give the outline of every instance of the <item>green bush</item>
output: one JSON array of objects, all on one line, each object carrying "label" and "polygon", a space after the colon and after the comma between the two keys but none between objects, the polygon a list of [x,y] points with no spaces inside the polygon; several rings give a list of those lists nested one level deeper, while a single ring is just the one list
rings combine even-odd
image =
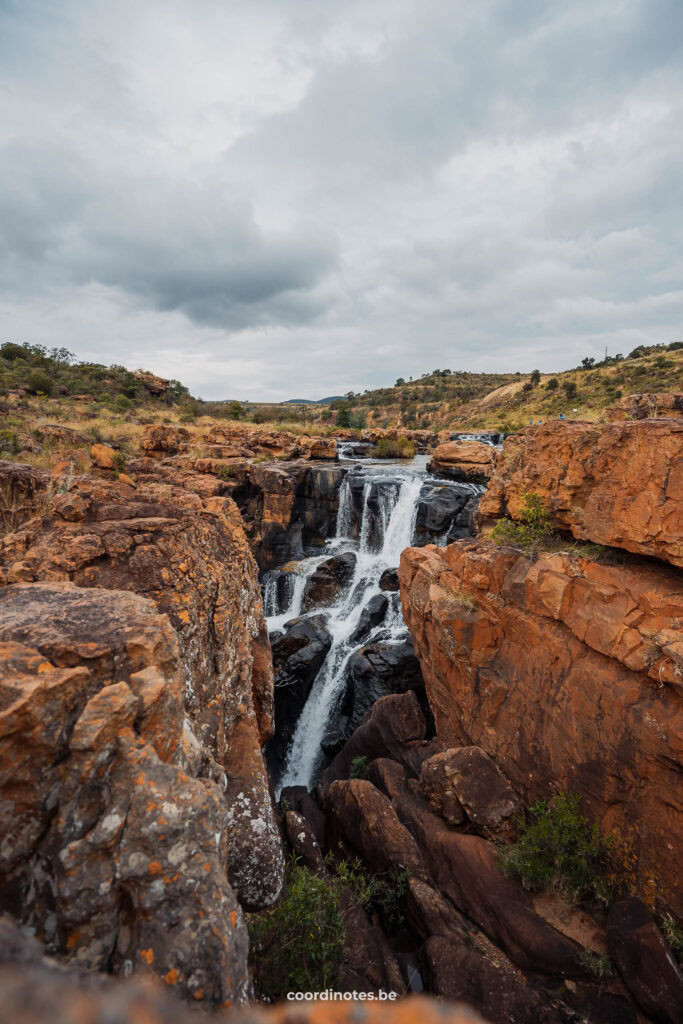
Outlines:
[{"label": "green bush", "polygon": [[410,459],[414,457],[417,449],[414,441],[406,437],[402,437],[397,439],[380,438],[373,454],[376,458],[397,458]]},{"label": "green bush", "polygon": [[549,515],[540,496],[534,492],[526,492],[523,497],[524,503],[518,523],[508,519],[500,519],[489,535],[496,544],[513,544],[528,550],[540,547],[551,539],[553,535]]},{"label": "green bush", "polygon": [[28,390],[33,394],[42,393],[46,395],[51,395],[53,391],[53,381],[44,371],[38,370],[33,370],[28,374],[27,381]]},{"label": "green bush", "polygon": [[518,878],[526,889],[537,890],[556,888],[575,901],[587,901],[608,904],[614,897],[606,877],[609,865],[609,842],[601,836],[596,826],[591,826],[580,812],[578,796],[559,794],[548,801],[537,802],[530,810],[528,821],[518,820],[518,836],[515,843],[498,851],[500,864],[505,874]]},{"label": "green bush", "polygon": [[369,761],[368,756],[362,755],[355,758],[351,761],[350,772],[350,779],[361,779],[365,777]]},{"label": "green bush", "polygon": [[250,964],[257,998],[270,1002],[283,999],[289,991],[321,991],[335,986],[342,965],[345,937],[341,910],[339,882],[321,879],[291,859],[287,868],[284,896],[273,910],[249,916]]},{"label": "green bush", "polygon": [[547,383],[546,387],[550,390],[557,390],[559,385],[557,378],[551,378]]}]

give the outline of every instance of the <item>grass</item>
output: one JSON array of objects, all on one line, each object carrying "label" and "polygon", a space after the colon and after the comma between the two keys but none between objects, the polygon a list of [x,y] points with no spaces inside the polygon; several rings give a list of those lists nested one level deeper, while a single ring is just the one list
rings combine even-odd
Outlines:
[{"label": "grass", "polygon": [[678,924],[670,913],[665,913],[660,920],[660,925],[662,933],[673,954],[679,965],[683,964],[683,928]]},{"label": "grass", "polygon": [[578,959],[579,964],[587,970],[596,980],[603,981],[610,981],[613,977],[615,972],[613,963],[608,954],[602,954],[586,948],[579,953]]},{"label": "grass", "polygon": [[528,819],[517,820],[517,839],[513,844],[499,849],[499,862],[504,873],[518,879],[526,889],[533,891],[556,889],[573,902],[585,902],[605,906],[612,901],[614,893],[608,878],[610,866],[610,843],[600,833],[595,825],[590,825],[580,812],[578,796],[559,794],[547,801],[539,801],[530,808]]},{"label": "grass", "polygon": [[550,521],[550,517],[541,497],[534,492],[528,492],[523,495],[523,507],[520,513],[519,520],[503,519],[499,520],[488,537],[499,545],[509,544],[521,547],[526,551],[537,550],[545,545],[553,538],[554,534]]}]

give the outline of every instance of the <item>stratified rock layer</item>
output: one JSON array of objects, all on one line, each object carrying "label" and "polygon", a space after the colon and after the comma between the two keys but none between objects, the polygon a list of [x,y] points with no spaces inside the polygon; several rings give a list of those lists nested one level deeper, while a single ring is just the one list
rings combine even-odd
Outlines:
[{"label": "stratified rock layer", "polygon": [[435,450],[428,468],[431,472],[437,475],[444,475],[459,480],[482,483],[488,481],[495,469],[498,452],[492,446],[474,441],[452,441],[439,445]]},{"label": "stratified rock layer", "polygon": [[70,580],[80,586],[134,591],[152,599],[160,611],[167,613],[179,636],[183,667],[185,709],[198,743],[197,757],[202,773],[219,780],[230,808],[230,880],[245,906],[267,905],[278,898],[283,879],[283,856],[261,749],[273,729],[273,683],[270,651],[255,565],[243,532],[239,513],[229,498],[201,498],[182,489],[148,483],[134,491],[120,482],[83,479],[54,498],[49,513],[5,537],[0,548],[0,577],[5,582]]},{"label": "stratified rock layer", "polygon": [[120,591],[81,589],[70,583],[16,584],[0,591],[0,904],[56,952],[80,968],[126,974],[133,970],[153,970],[182,995],[213,1005],[246,998],[249,992],[246,930],[239,905],[228,881],[227,806],[220,786],[207,778],[191,778],[193,736],[183,717],[181,661],[177,638],[167,618],[146,598]]},{"label": "stratified rock layer", "polygon": [[683,736],[681,693],[683,677],[683,591],[680,573],[654,565],[615,567],[564,554],[541,554],[535,561],[520,552],[486,543],[459,542],[445,549],[406,549],[399,571],[404,612],[422,668],[439,738],[445,746],[477,745],[491,755],[526,803],[547,796],[553,786],[583,795],[586,808],[605,830],[619,831],[630,853],[633,887],[650,901],[658,895],[680,911],[679,864],[675,837],[680,834],[683,809],[680,776]]},{"label": "stratified rock layer", "polygon": [[525,495],[531,491],[541,496],[555,527],[569,531],[575,538],[626,549],[631,552],[654,556],[683,567],[683,421],[672,419],[645,419],[636,421],[603,424],[551,421],[507,438],[486,494],[482,497],[479,510],[483,519],[497,518],[506,514],[517,520],[524,509]]}]

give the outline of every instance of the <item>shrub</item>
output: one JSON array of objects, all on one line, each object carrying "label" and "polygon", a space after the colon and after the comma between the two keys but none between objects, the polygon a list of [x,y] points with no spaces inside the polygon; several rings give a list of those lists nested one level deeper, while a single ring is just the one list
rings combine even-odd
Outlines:
[{"label": "shrub", "polygon": [[342,964],[345,936],[341,910],[339,883],[318,878],[291,858],[287,868],[284,895],[276,907],[266,912],[250,915],[248,919],[252,976],[257,997],[268,1002],[282,999],[291,991],[322,991],[335,986]]},{"label": "shrub", "polygon": [[558,794],[549,801],[538,801],[530,810],[529,821],[518,820],[518,837],[515,843],[499,851],[500,864],[505,874],[518,878],[527,890],[541,890],[554,887],[575,901],[587,900],[606,904],[610,902],[613,894],[606,878],[608,866],[609,843],[600,834],[596,826],[591,826],[580,813],[578,796]]},{"label": "shrub", "polygon": [[417,449],[415,442],[405,436],[397,439],[380,438],[376,447],[373,453],[377,458],[402,458],[409,459],[414,457]]},{"label": "shrub", "polygon": [[43,370],[32,370],[29,374],[27,380],[27,384],[29,391],[33,394],[42,393],[46,395],[51,395],[53,391],[53,381]]},{"label": "shrub", "polygon": [[559,383],[557,378],[551,378],[546,385],[549,390],[554,391],[558,389]]},{"label": "shrub", "polygon": [[579,952],[578,959],[579,964],[588,970],[597,980],[604,981],[611,979],[614,974],[614,967],[611,958],[606,954],[601,954],[587,948]]},{"label": "shrub", "polygon": [[573,381],[563,381],[562,387],[564,391],[567,398],[574,398],[577,394],[577,384]]},{"label": "shrub", "polygon": [[541,374],[538,369],[535,369],[531,372],[530,379],[532,386],[535,386],[539,384],[541,379]]},{"label": "shrub", "polygon": [[670,913],[665,913],[662,918],[660,923],[662,932],[666,941],[670,947],[673,954],[679,964],[683,964],[683,929],[678,925],[673,917]]},{"label": "shrub", "polygon": [[360,779],[365,778],[366,771],[368,766],[369,760],[367,756],[361,755],[352,760],[350,768],[350,779]]},{"label": "shrub", "polygon": [[520,546],[528,550],[541,546],[553,536],[549,515],[540,496],[534,492],[528,492],[523,495],[524,504],[517,523],[509,519],[500,519],[489,536],[497,544],[511,544]]}]

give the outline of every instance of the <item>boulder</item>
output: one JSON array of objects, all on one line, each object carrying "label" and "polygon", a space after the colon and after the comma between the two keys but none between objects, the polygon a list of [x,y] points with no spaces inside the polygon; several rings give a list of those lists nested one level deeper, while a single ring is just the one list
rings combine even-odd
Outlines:
[{"label": "boulder", "polygon": [[166,393],[170,385],[170,381],[159,377],[149,371],[137,370],[133,375],[144,387],[151,395],[158,397]]},{"label": "boulder", "polygon": [[683,603],[679,573],[655,564],[616,566],[561,552],[539,554],[535,560],[517,551],[482,542],[459,542],[444,549],[409,549],[403,552],[400,570],[404,613],[419,658],[442,749],[476,745],[491,756],[526,806],[556,790],[580,794],[584,813],[604,831],[629,836],[630,882],[636,892],[649,893],[656,878],[660,896],[681,916],[680,870],[671,837],[680,831],[683,812],[679,782],[683,736],[680,711]]},{"label": "boulder", "polygon": [[356,556],[354,552],[346,552],[334,556],[321,563],[315,570],[306,584],[303,599],[303,609],[307,611],[315,607],[328,607],[336,603],[348,585],[353,575],[356,561]]},{"label": "boulder", "polygon": [[390,800],[366,780],[355,779],[335,781],[324,792],[324,805],[330,824],[346,845],[355,851],[376,872],[389,873],[399,870],[406,870],[410,876],[426,879],[427,875],[423,859],[415,840],[399,820]]},{"label": "boulder", "polygon": [[117,451],[108,445],[98,443],[91,446],[89,453],[94,466],[101,469],[114,470],[117,465]]},{"label": "boulder", "polygon": [[490,445],[474,441],[451,441],[440,445],[434,450],[431,461],[428,466],[428,471],[436,475],[472,483],[485,483],[492,477],[498,454],[497,450]]},{"label": "boulder", "polygon": [[547,508],[552,525],[576,538],[655,557],[683,567],[683,534],[679,526],[683,518],[683,421],[671,419],[645,419],[635,421],[603,424],[551,420],[505,439],[504,450],[479,509],[482,519],[495,519],[506,514],[516,521],[524,511],[526,493],[536,493]]},{"label": "boulder", "polygon": [[474,530],[474,515],[480,502],[480,491],[470,485],[437,483],[428,481],[423,484],[417,506],[414,545],[419,546],[435,543],[445,543],[473,535]]},{"label": "boulder", "polygon": [[379,587],[384,592],[395,592],[399,590],[400,586],[398,578],[398,573],[397,569],[389,568],[384,570],[379,579]]},{"label": "boulder", "polygon": [[17,584],[0,590],[0,657],[3,679],[0,709],[0,910],[9,911],[48,947],[80,968],[126,974],[135,969],[149,969],[166,978],[179,994],[213,1005],[246,998],[249,990],[246,930],[239,905],[228,881],[228,809],[219,786],[208,778],[190,778],[184,754],[181,652],[172,626],[151,601],[130,592],[79,588],[70,583]]},{"label": "boulder", "polygon": [[349,639],[349,645],[358,645],[364,642],[370,635],[372,631],[384,621],[389,603],[387,597],[381,593],[373,596],[365,605],[362,610],[356,628]]},{"label": "boulder", "polygon": [[294,811],[305,819],[321,849],[326,847],[325,833],[326,829],[325,816],[315,799],[304,786],[289,786],[281,789],[280,800],[281,806]]},{"label": "boulder", "polygon": [[683,975],[665,942],[651,913],[640,899],[630,898],[612,905],[608,918],[608,947],[610,955],[617,967],[627,988],[641,1011],[650,1019],[658,1024],[680,1024],[683,1007]]},{"label": "boulder", "polygon": [[467,817],[487,838],[499,840],[511,837],[514,831],[511,819],[522,811],[521,802],[493,760],[480,747],[470,746],[450,749],[435,755],[423,763],[420,776],[420,783],[429,801],[430,807],[451,824],[460,824]]},{"label": "boulder", "polygon": [[[423,714],[429,717],[429,710],[424,695],[424,683],[419,662],[415,654],[413,642],[409,639],[401,643],[375,642],[364,646],[352,654],[348,663],[348,687],[340,710],[348,719],[346,730],[347,737],[360,726],[366,714],[376,701],[390,694],[412,691],[418,696]],[[357,630],[357,638],[352,642],[360,642],[372,627],[371,614],[382,612],[387,599],[380,595],[384,604],[378,603],[371,608],[374,598],[367,605],[368,615],[365,622],[361,621]]]},{"label": "boulder", "polygon": [[324,863],[321,848],[310,825],[305,817],[293,810],[287,810],[284,815],[283,821],[288,842],[295,855],[312,871],[317,873],[324,871]]},{"label": "boulder", "polygon": [[178,635],[183,667],[183,703],[202,752],[203,770],[225,786],[224,797],[234,808],[229,826],[231,883],[245,906],[266,905],[278,898],[283,879],[284,861],[261,749],[273,730],[273,683],[271,657],[256,568],[243,532],[239,513],[229,498],[202,499],[182,489],[146,482],[133,491],[116,480],[75,479],[68,494],[55,496],[49,514],[32,520],[0,541],[0,579],[5,581],[70,580],[82,587],[128,590],[149,597],[169,618]]},{"label": "boulder", "polygon": [[150,424],[144,427],[143,437],[140,442],[140,449],[146,456],[154,458],[161,458],[175,454],[187,447],[190,437],[189,431],[183,427],[155,424]]}]

